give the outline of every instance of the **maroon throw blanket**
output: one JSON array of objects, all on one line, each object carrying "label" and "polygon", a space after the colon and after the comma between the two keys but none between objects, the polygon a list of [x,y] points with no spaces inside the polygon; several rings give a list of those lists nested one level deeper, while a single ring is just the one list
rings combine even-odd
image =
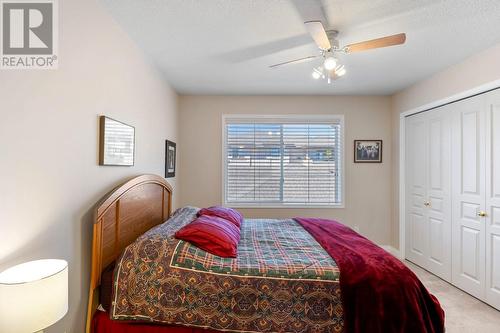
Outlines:
[{"label": "maroon throw blanket", "polygon": [[364,237],[347,227],[337,222],[329,220],[312,218],[296,218],[295,220],[299,223],[315,238],[337,263],[340,270],[340,284],[346,332],[373,333],[404,333],[437,333],[444,332],[444,313],[437,299],[430,294],[413,272],[400,261]]}]

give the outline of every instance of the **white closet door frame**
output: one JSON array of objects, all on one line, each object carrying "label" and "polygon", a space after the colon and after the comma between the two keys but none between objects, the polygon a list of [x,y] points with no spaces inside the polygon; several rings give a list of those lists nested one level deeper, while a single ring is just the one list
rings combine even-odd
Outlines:
[{"label": "white closet door frame", "polygon": [[406,196],[405,193],[406,189],[405,178],[405,146],[406,148],[405,118],[411,115],[429,110],[479,94],[495,89],[500,88],[500,79],[492,82],[481,85],[475,88],[458,93],[443,99],[438,100],[404,112],[399,115],[399,125],[400,130],[399,135],[399,257],[403,259],[405,258],[405,234],[406,236],[405,227],[406,222],[405,209]]}]

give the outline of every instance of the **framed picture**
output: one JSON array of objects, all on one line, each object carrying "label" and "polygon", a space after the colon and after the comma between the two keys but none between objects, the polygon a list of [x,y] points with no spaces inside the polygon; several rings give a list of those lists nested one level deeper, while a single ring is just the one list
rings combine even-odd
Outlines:
[{"label": "framed picture", "polygon": [[382,154],[383,140],[354,140],[354,163],[382,163]]},{"label": "framed picture", "polygon": [[165,170],[165,178],[175,177],[176,159],[176,143],[172,142],[173,141],[166,140],[166,150],[165,157],[166,155]]},{"label": "framed picture", "polygon": [[99,133],[99,165],[108,166],[134,166],[135,144],[135,128],[129,125],[105,116],[100,116],[99,121],[100,130]]}]

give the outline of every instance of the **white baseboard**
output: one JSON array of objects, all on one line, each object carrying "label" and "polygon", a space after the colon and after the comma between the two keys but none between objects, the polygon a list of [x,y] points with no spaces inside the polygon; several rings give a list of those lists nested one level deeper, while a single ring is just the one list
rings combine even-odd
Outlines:
[{"label": "white baseboard", "polygon": [[401,259],[400,255],[400,251],[397,249],[389,245],[380,245],[381,249],[382,248],[394,256],[400,259]]}]

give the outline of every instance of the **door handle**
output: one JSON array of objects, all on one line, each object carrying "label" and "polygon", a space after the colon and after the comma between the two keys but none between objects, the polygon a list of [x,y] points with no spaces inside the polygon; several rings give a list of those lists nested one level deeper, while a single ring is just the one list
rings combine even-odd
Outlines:
[{"label": "door handle", "polygon": [[431,206],[431,203],[429,201],[425,201],[424,204],[424,206],[429,207]]},{"label": "door handle", "polygon": [[479,211],[477,214],[477,216],[482,217],[486,217],[487,215],[488,214],[484,211]]}]

